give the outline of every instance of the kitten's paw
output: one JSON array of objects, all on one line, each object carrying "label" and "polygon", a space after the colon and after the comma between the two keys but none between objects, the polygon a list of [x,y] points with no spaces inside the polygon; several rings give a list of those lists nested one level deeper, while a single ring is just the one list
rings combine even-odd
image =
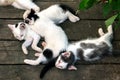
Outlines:
[{"label": "kitten's paw", "polygon": [[35,53],[35,56],[38,57],[40,56],[40,53]]},{"label": "kitten's paw", "polygon": [[23,15],[23,19],[26,19],[30,12],[30,10],[26,10]]},{"label": "kitten's paw", "polygon": [[26,54],[27,56],[28,52],[26,49],[25,49],[23,50],[24,54]]},{"label": "kitten's paw", "polygon": [[69,66],[68,69],[69,70],[77,70],[77,68],[76,67],[72,65],[73,66]]},{"label": "kitten's paw", "polygon": [[104,33],[102,28],[99,28],[98,31],[99,35],[102,36],[105,34],[106,33]]},{"label": "kitten's paw", "polygon": [[40,48],[39,47],[37,51],[40,53],[42,52],[42,49]]},{"label": "kitten's paw", "polygon": [[80,18],[76,16],[73,16],[69,17],[69,20],[72,22],[76,22],[80,20]]},{"label": "kitten's paw", "polygon": [[38,65],[39,63],[34,60],[26,59],[25,58],[24,63],[31,65]]},{"label": "kitten's paw", "polygon": [[34,8],[35,12],[39,12],[40,10],[40,8],[38,7],[36,7]]}]

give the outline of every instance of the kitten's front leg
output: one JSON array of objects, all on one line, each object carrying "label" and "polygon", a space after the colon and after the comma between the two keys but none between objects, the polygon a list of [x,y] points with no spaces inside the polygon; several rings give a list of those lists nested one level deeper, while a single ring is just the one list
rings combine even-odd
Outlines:
[{"label": "kitten's front leg", "polygon": [[[16,0],[15,2],[17,6],[19,6],[20,9],[28,10],[32,9],[36,11],[37,12],[41,11],[40,10],[39,6],[38,6],[33,2],[30,0]],[[14,5],[13,4],[13,6],[14,6]]]},{"label": "kitten's front leg", "polygon": [[38,58],[35,60],[26,59],[23,61],[27,64],[32,65],[38,65],[40,63],[46,63],[47,61],[47,60],[44,56],[43,54],[40,54]]},{"label": "kitten's front leg", "polygon": [[22,45],[22,49],[24,53],[24,54],[28,54],[28,52],[27,47],[31,45],[32,42],[32,38],[27,39],[29,40],[25,40],[25,41]]},{"label": "kitten's front leg", "polygon": [[40,39],[40,37],[41,36],[37,35],[35,36],[34,37],[33,42],[31,46],[33,49],[39,52],[42,52],[42,49],[39,47],[37,45]]}]

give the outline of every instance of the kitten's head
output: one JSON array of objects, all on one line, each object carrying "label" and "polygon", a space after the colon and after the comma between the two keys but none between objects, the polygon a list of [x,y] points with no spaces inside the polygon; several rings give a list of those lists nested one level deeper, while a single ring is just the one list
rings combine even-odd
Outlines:
[{"label": "kitten's head", "polygon": [[74,68],[73,66],[75,61],[75,57],[73,53],[71,52],[63,52],[65,53],[61,53],[61,54],[58,58],[55,64],[56,67],[60,69],[65,69],[72,70],[76,70],[75,66]]},{"label": "kitten's head", "polygon": [[16,24],[11,25],[13,24],[8,24],[8,26],[11,30],[15,38],[19,40],[23,40],[26,34],[26,24],[24,22],[20,22]]},{"label": "kitten's head", "polygon": [[33,25],[34,23],[39,17],[33,9],[29,10],[27,10],[24,14],[23,16],[24,20],[25,23]]}]

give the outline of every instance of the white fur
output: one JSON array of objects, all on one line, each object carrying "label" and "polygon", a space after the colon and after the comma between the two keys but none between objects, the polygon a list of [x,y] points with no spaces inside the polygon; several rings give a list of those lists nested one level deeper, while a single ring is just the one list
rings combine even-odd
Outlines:
[{"label": "white fur", "polygon": [[14,6],[14,7],[19,9],[30,10],[31,8],[35,10],[35,11],[39,11],[39,7],[34,3],[33,4],[32,0],[0,0],[0,6],[5,6],[10,5]]},{"label": "white fur", "polygon": [[40,9],[36,4],[31,1],[33,0],[0,0],[0,6],[5,6],[10,5],[16,8],[26,10],[24,14],[25,15],[27,14],[25,13],[31,9],[35,10],[37,12],[41,11],[40,10]]},{"label": "white fur", "polygon": [[[48,44],[45,46],[43,51],[46,49],[51,49],[53,52],[53,58],[57,57],[59,54],[59,52],[66,49],[68,44],[68,40],[66,35],[62,29],[62,28],[56,25],[50,21],[48,23],[48,20],[46,25],[46,20],[45,22],[43,18],[42,21],[40,18],[40,21],[36,21],[34,25],[35,26],[31,26],[32,30],[33,30],[45,38],[45,42]],[[33,60],[26,59],[23,61],[27,64],[33,65],[37,65],[42,62],[43,64],[43,62],[46,63],[47,61],[47,60],[42,53],[41,53],[39,57],[37,58],[39,59]],[[53,37],[53,38],[50,37],[54,36]]]},{"label": "white fur", "polygon": [[[81,48],[80,43],[84,43],[83,42],[87,44],[88,43],[92,43],[98,45],[102,42],[105,42],[109,47],[109,51],[111,52],[112,51],[112,47],[111,40],[113,37],[113,32],[111,24],[108,28],[108,32],[106,33],[103,32],[102,28],[99,28],[98,32],[101,37],[94,39],[90,39],[79,41],[75,43],[69,44],[68,49],[67,47],[67,52],[62,53],[58,58],[55,65],[56,65],[56,67],[60,69],[64,69],[67,68],[68,63],[64,62],[61,58],[61,55],[65,55],[63,54],[68,53],[70,55],[69,51],[72,51],[75,57],[75,63],[77,60],[81,60],[80,59],[77,55],[77,49],[81,49],[80,48],[82,49],[82,46]],[[91,51],[95,50],[91,48],[89,49],[85,49],[84,52],[83,56],[84,56],[85,61],[93,61],[98,60],[102,57],[98,56],[96,57],[91,59],[86,55],[92,55]],[[70,68],[68,67],[69,70],[76,70],[77,68],[76,69],[73,62],[73,65],[70,66]]]},{"label": "white fur", "polygon": [[[76,16],[69,11],[64,12],[62,8],[58,6],[60,5],[58,4],[54,4],[56,5],[53,5],[49,7],[48,8],[41,11],[42,12],[35,13],[39,16],[40,16],[41,19],[41,16],[45,16],[44,17],[49,19],[55,23],[56,24],[62,23],[63,22],[67,19],[68,19],[72,22],[76,22],[80,20],[80,18]],[[26,12],[23,16],[24,19],[26,19],[28,15],[30,12],[31,11],[26,11]]]},{"label": "white fur", "polygon": [[[37,46],[38,43],[40,39],[40,36],[29,28],[28,26],[27,28],[27,24],[23,23],[24,22],[19,22],[17,27],[14,26],[16,25],[8,24],[8,26],[12,31],[13,34],[16,39],[21,40],[25,40],[25,41],[22,45],[22,49],[25,54],[29,54],[28,53],[27,47],[31,45],[32,49],[36,50],[34,51],[42,52],[42,49],[38,47]],[[20,24],[25,24],[24,26],[26,28],[22,30],[19,28],[21,27]]]}]

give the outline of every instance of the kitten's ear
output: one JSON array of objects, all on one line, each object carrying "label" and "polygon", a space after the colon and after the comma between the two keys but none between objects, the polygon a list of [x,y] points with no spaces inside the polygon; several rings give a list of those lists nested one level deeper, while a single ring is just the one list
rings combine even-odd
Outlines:
[{"label": "kitten's ear", "polygon": [[77,68],[73,65],[72,65],[68,67],[68,70],[77,70]]},{"label": "kitten's ear", "polygon": [[63,56],[69,57],[70,56],[70,52],[64,52]]},{"label": "kitten's ear", "polygon": [[31,8],[31,12],[29,13],[34,14],[35,12],[35,10]]},{"label": "kitten's ear", "polygon": [[13,32],[13,30],[15,26],[11,24],[8,24],[8,26]]},{"label": "kitten's ear", "polygon": [[44,47],[48,44],[46,42],[42,42],[42,46]]}]

